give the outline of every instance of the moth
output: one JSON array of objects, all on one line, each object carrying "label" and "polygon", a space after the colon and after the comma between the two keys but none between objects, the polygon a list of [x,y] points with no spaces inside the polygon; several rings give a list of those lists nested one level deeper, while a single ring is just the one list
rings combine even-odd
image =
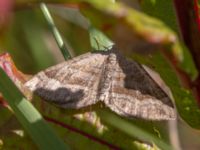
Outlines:
[{"label": "moth", "polygon": [[25,86],[42,98],[59,106],[65,108],[72,108],[77,109],[91,105],[101,101],[114,112],[121,116],[132,118],[134,117],[149,120],[170,120],[176,118],[175,110],[172,102],[169,97],[149,75],[140,64],[132,60],[128,60],[114,48],[107,51],[97,51],[84,54],[49,68],[36,74],[33,78],[25,83]]}]

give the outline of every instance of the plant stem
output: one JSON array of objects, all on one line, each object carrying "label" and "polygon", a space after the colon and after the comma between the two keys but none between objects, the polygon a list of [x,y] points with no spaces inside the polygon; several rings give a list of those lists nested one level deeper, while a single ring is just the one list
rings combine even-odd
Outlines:
[{"label": "plant stem", "polygon": [[65,59],[66,60],[70,58],[71,58],[71,56],[63,40],[61,35],[56,27],[54,22],[48,9],[45,3],[41,3],[41,5],[40,6],[43,13],[46,19],[51,30],[58,45],[58,46],[60,49]]}]

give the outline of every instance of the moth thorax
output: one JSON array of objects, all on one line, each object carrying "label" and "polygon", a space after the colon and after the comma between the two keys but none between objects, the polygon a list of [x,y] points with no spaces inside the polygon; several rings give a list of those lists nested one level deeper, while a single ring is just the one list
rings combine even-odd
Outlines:
[{"label": "moth thorax", "polygon": [[115,65],[117,62],[117,56],[115,54],[111,53],[109,56],[107,62],[108,60],[107,64],[104,69],[103,74],[101,78],[99,92],[99,98],[101,101],[105,101],[109,98],[111,86],[112,76]]}]

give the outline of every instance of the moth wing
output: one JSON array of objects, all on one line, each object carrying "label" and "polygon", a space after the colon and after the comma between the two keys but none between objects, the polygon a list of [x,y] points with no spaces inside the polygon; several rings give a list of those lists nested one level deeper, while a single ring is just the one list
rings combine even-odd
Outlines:
[{"label": "moth wing", "polygon": [[92,53],[88,53],[74,58],[70,60],[49,68],[44,71],[40,72],[27,82],[25,84],[29,89],[38,95],[42,98],[50,102],[52,102],[62,107],[69,108],[79,108],[87,106],[96,103],[98,100],[97,95],[99,82],[102,71],[102,67],[107,56],[106,52],[96,52]]},{"label": "moth wing", "polygon": [[109,108],[117,113],[122,116],[133,117],[141,118],[149,120],[166,120],[175,119],[176,116],[172,101],[170,99],[166,93],[157,85],[144,69],[143,67],[136,62],[127,60],[122,56],[117,56],[115,64],[109,63],[110,67],[113,68],[111,78],[110,89],[108,98],[104,101]]}]

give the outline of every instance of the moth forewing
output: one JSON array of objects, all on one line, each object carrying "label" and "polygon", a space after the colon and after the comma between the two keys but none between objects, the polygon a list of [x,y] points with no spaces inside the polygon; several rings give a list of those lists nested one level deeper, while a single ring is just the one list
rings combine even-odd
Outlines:
[{"label": "moth forewing", "polygon": [[49,68],[36,74],[33,78],[25,83],[26,86],[36,94],[46,100],[54,103],[61,107],[68,108],[80,108],[97,103],[100,100],[104,102],[109,108],[118,114],[124,116],[131,118],[132,117],[137,117],[150,120],[167,120],[175,118],[175,113],[172,102],[165,92],[158,85],[137,62],[128,60],[117,51],[114,49],[107,51],[99,51],[78,56],[70,60]]}]

